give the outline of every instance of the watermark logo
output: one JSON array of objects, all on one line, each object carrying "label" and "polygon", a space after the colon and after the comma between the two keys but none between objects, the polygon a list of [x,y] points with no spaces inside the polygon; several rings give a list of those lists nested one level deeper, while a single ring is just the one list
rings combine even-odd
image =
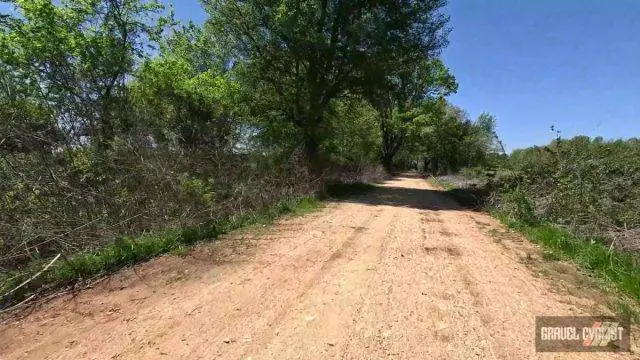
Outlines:
[{"label": "watermark logo", "polygon": [[541,352],[630,352],[630,317],[605,317],[583,316],[537,316],[536,321],[536,351]]}]

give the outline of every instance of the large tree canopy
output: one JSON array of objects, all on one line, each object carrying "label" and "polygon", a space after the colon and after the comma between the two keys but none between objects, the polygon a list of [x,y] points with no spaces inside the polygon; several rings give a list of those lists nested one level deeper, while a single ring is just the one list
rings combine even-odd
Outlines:
[{"label": "large tree canopy", "polygon": [[209,26],[221,41],[233,49],[232,57],[244,68],[244,74],[257,84],[265,84],[281,100],[276,106],[286,114],[286,119],[296,125],[302,132],[307,153],[311,161],[317,164],[319,160],[319,145],[324,135],[324,113],[331,101],[346,93],[368,93],[373,87],[386,87],[399,59],[432,58],[446,42],[445,26],[449,18],[440,13],[444,0],[396,1],[294,1],[252,0],[246,1],[224,0],[204,0],[204,5],[210,15]]},{"label": "large tree canopy", "polygon": [[164,6],[159,1],[125,0],[64,0],[57,2],[49,0],[14,0],[19,16],[6,15],[0,23],[0,71],[11,76],[0,76],[1,82],[12,82],[12,86],[1,86],[7,98],[22,98],[40,106],[45,106],[69,136],[68,140],[77,141],[80,136],[89,135],[96,143],[107,144],[117,132],[132,126],[128,114],[125,84],[137,60],[146,54],[145,47],[158,39],[167,21],[161,15]]}]

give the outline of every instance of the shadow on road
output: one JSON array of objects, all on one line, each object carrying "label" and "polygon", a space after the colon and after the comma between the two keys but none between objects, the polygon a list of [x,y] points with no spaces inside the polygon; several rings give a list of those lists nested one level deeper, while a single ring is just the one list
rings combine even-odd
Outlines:
[{"label": "shadow on road", "polygon": [[422,210],[432,210],[436,211],[445,210],[462,210],[463,208],[453,199],[448,196],[445,191],[422,189],[390,186],[395,180],[399,180],[407,178],[418,178],[418,176],[404,175],[386,182],[373,188],[365,194],[355,195],[341,200],[344,202],[357,203],[376,206],[381,205],[411,208]]}]

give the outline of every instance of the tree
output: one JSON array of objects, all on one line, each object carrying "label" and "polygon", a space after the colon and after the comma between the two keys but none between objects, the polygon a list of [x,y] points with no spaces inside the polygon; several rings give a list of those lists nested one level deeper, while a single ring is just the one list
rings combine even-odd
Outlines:
[{"label": "tree", "polygon": [[324,115],[331,101],[349,92],[362,93],[373,85],[373,79],[386,78],[398,55],[408,52],[428,58],[444,44],[443,28],[448,19],[438,12],[445,4],[444,0],[358,1],[319,0],[315,1],[271,0],[203,0],[204,5],[210,15],[208,26],[218,35],[218,39],[233,49],[233,57],[244,69],[243,73],[254,89],[267,88],[279,97],[278,110],[285,113],[285,119],[301,130],[306,152],[314,168],[318,169],[322,165],[320,145],[325,135]]},{"label": "tree", "polygon": [[462,157],[464,166],[492,166],[505,156],[504,148],[496,132],[496,120],[494,116],[488,113],[484,112],[471,125],[463,140],[462,145],[465,151]]},{"label": "tree", "polygon": [[158,39],[167,20],[160,16],[163,6],[159,1],[127,0],[64,0],[55,2],[51,0],[14,0],[18,16],[5,15],[0,23],[0,63],[16,83],[24,84],[17,90],[21,96],[49,109],[54,120],[67,134],[69,140],[78,142],[81,136],[88,135],[96,144],[107,145],[117,133],[131,127],[125,85],[127,76],[131,74],[138,59],[144,56],[146,45]]},{"label": "tree", "polygon": [[398,67],[387,79],[387,85],[375,86],[370,89],[369,98],[380,114],[380,126],[383,138],[381,153],[381,159],[383,164],[388,170],[392,170],[395,156],[405,144],[408,128],[413,118],[413,111],[423,105],[435,99],[441,99],[457,90],[457,83],[449,71],[439,59],[408,62]]},{"label": "tree", "polygon": [[328,139],[323,143],[323,150],[330,158],[332,164],[359,166],[366,166],[379,163],[379,151],[382,139],[379,126],[379,114],[370,104],[360,97],[353,96],[333,101],[327,113],[326,119]]},{"label": "tree", "polygon": [[407,138],[403,156],[413,161],[420,159],[424,170],[433,173],[444,173],[452,171],[457,171],[464,167],[487,165],[500,151],[500,142],[495,131],[496,119],[491,115],[484,113],[474,122],[470,120],[468,114],[460,108],[448,104],[443,97],[422,102],[421,106],[410,112],[411,121],[407,127]]},{"label": "tree", "polygon": [[185,148],[205,148],[222,151],[231,149],[236,122],[236,105],[239,101],[239,87],[226,71],[223,58],[207,46],[205,39],[206,34],[199,28],[191,24],[177,31],[162,43],[159,56],[145,61],[136,73],[136,78],[129,86],[135,103],[138,116],[143,122],[147,132],[151,132],[156,140],[163,142],[173,140]]}]

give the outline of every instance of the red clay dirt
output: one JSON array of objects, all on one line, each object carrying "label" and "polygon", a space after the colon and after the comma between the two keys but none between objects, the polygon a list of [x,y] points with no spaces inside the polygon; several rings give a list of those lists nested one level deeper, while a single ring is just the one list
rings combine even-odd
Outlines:
[{"label": "red clay dirt", "polygon": [[634,354],[535,353],[534,346],[535,315],[584,315],[602,307],[595,300],[559,291],[553,280],[535,275],[513,250],[493,240],[486,228],[503,229],[488,215],[463,209],[422,178],[408,175],[385,182],[378,191],[329,205],[320,211],[305,216],[280,220],[275,226],[236,233],[210,245],[198,246],[186,256],[165,256],[124,271],[79,294],[60,297],[34,310],[30,315],[0,324],[0,359],[432,359],[576,359],[635,358]]}]

